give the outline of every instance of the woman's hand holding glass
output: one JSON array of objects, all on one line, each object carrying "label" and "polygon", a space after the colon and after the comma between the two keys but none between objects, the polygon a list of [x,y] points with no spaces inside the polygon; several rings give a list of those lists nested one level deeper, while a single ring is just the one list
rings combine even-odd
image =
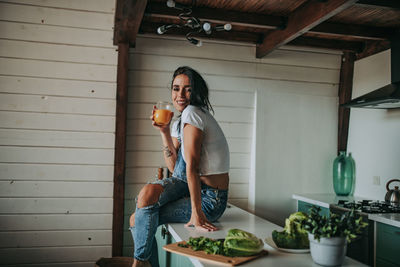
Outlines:
[{"label": "woman's hand holding glass", "polygon": [[152,121],[152,125],[156,128],[160,130],[161,132],[165,132],[169,130],[170,128],[170,123],[173,116],[172,108],[172,104],[167,102],[161,102],[161,101],[157,103],[157,107],[155,104],[153,107],[151,119]]}]

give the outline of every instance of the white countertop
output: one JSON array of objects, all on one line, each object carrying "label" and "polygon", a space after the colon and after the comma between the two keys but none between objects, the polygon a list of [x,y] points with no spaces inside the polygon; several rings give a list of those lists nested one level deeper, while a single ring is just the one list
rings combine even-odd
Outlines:
[{"label": "white countertop", "polygon": [[327,208],[330,208],[331,203],[332,204],[337,204],[339,200],[354,201],[360,201],[364,199],[366,199],[355,196],[337,196],[334,194],[313,194],[307,193],[309,194],[293,194],[292,197],[294,199],[306,202],[312,204]]},{"label": "white countertop", "polygon": [[398,213],[394,213],[390,214],[370,214],[368,215],[368,219],[373,220],[377,222],[383,223],[400,228],[400,214]]},{"label": "white countertop", "polygon": [[[293,194],[291,198],[298,200],[323,207],[328,208],[333,204],[337,204],[339,200],[356,201],[360,201],[365,200],[365,198],[354,196],[341,197],[334,194]],[[390,213],[388,214],[368,214],[368,219],[371,220],[383,223],[397,227],[400,227],[400,214],[396,213]]]},{"label": "white countertop", "polygon": [[[221,230],[213,232],[207,232],[197,231],[192,228],[187,228],[181,223],[173,223],[168,225],[168,230],[176,241],[188,240],[191,236],[193,237],[204,236],[216,239],[225,237],[229,229],[234,228],[238,228],[249,232],[264,240],[266,237],[270,237],[273,230],[282,230],[281,227],[241,209],[229,204],[230,207],[226,209],[225,213],[215,225]],[[294,266],[299,267],[320,266],[313,262],[310,254],[296,254],[284,253],[274,249],[265,243],[264,247],[269,253],[268,255],[244,264],[246,266],[251,266],[255,267],[264,266],[283,266],[287,267]],[[342,266],[367,266],[350,258],[346,258]],[[207,263],[202,264],[201,262],[195,259],[190,259],[196,267],[208,267],[214,266]]]}]

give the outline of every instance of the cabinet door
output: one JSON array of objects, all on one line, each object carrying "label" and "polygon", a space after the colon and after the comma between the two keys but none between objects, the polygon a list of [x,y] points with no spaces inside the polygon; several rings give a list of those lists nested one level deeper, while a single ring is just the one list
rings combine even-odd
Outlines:
[{"label": "cabinet door", "polygon": [[166,225],[162,225],[157,229],[156,236],[156,237],[158,248],[159,263],[160,267],[189,267],[193,266],[192,262],[188,259],[190,258],[184,256],[178,255],[174,253],[166,252],[163,248],[163,246],[169,244],[174,243],[176,242],[168,231],[168,226]]},{"label": "cabinet door", "polygon": [[167,252],[163,249],[163,246],[168,244],[168,239],[167,226],[165,225],[160,225],[158,228],[155,236],[157,241],[158,254],[160,267],[163,267],[172,266],[167,264],[168,262]]},{"label": "cabinet door", "polygon": [[[314,205],[306,202],[300,201],[298,201],[298,211],[303,211],[301,212],[309,213],[309,209]],[[322,215],[329,216],[329,208],[321,207],[320,206],[321,210],[320,214]]]},{"label": "cabinet door", "polygon": [[[192,267],[193,265],[189,258],[185,256],[179,255],[174,253],[170,253],[170,265],[168,266],[175,267]],[[171,235],[172,244],[176,242]]]},{"label": "cabinet door", "polygon": [[381,223],[376,223],[376,250],[377,266],[400,266],[400,251],[399,247],[400,243],[400,228],[385,224]]}]

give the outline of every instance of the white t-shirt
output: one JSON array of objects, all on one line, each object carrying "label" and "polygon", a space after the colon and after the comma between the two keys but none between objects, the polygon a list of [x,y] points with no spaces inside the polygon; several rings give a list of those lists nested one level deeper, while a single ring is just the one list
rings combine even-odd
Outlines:
[{"label": "white t-shirt", "polygon": [[[190,124],[203,131],[203,142],[201,148],[200,163],[199,165],[200,175],[205,175],[220,174],[229,172],[230,163],[229,148],[226,139],[222,130],[214,118],[208,110],[190,105],[183,110],[181,117],[180,134],[182,154],[185,161],[184,152],[184,147],[183,128],[185,124]],[[171,135],[179,139],[179,133],[177,127],[178,121],[173,123]]]}]

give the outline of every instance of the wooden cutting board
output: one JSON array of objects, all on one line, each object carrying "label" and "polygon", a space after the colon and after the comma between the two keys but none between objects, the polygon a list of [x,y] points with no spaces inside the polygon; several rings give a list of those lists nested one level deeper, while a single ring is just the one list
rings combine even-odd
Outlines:
[{"label": "wooden cutting board", "polygon": [[213,264],[225,266],[235,266],[255,259],[264,256],[268,254],[268,251],[264,250],[258,254],[253,256],[245,257],[229,257],[221,255],[206,254],[204,251],[195,251],[188,247],[188,248],[178,246],[178,244],[186,244],[186,241],[182,241],[180,242],[174,243],[163,246],[163,249],[169,252],[174,253],[181,255],[198,259],[198,260]]}]

